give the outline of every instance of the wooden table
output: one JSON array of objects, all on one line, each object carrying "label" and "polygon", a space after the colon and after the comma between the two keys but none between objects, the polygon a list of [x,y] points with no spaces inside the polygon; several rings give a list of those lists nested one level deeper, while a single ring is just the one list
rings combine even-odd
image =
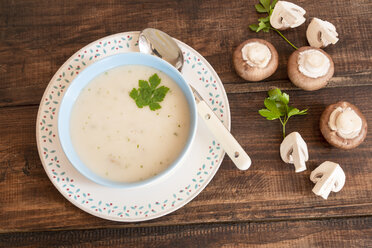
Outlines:
[{"label": "wooden table", "polygon": [[[92,247],[136,246],[141,247],[209,247],[232,246],[281,247],[372,247],[372,150],[371,127],[364,143],[354,150],[344,151],[331,147],[323,138],[318,127],[320,115],[327,105],[344,99],[358,106],[372,127],[372,16],[372,2],[364,0],[346,1],[294,1],[308,11],[306,24],[293,30],[285,31],[285,35],[298,46],[307,45],[305,31],[310,18],[314,16],[334,23],[340,36],[338,43],[325,49],[333,58],[335,65],[335,75],[326,88],[313,92],[305,92],[293,86],[287,78],[286,62],[293,49],[275,33],[255,33],[248,30],[248,25],[255,22],[259,16],[254,9],[255,1],[100,1],[94,0],[46,1],[2,0],[0,6],[0,247],[65,247],[70,245]],[[232,121],[232,132],[252,158],[253,163],[249,171],[240,171],[235,168],[230,159],[226,156],[215,177],[202,193],[186,206],[167,216],[141,223],[118,223],[97,218],[82,211],[65,199],[50,182],[41,164],[36,147],[35,125],[39,102],[50,79],[67,58],[80,48],[99,38],[123,31],[141,30],[147,27],[159,28],[190,45],[202,54],[216,70],[223,82],[229,97]],[[290,94],[292,104],[301,108],[309,108],[309,115],[293,118],[289,123],[288,132],[299,131],[308,144],[310,156],[305,173],[294,173],[294,166],[283,163],[279,155],[279,146],[282,139],[279,121],[266,121],[256,112],[262,108],[267,89],[276,85]],[[231,58],[234,48],[243,41],[254,37],[263,38],[273,43],[279,53],[279,67],[275,74],[263,82],[253,83],[242,80],[234,71]],[[346,174],[346,184],[340,193],[332,193],[327,201],[311,193],[313,184],[309,179],[310,172],[326,159],[340,163]]]}]

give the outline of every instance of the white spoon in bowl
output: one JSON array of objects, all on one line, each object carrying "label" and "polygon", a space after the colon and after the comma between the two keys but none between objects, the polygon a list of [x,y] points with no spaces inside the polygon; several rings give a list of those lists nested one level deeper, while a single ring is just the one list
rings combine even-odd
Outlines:
[{"label": "white spoon in bowl", "polygon": [[[198,92],[189,84],[194,94],[197,105],[199,115],[204,121],[209,129],[236,166],[241,170],[247,170],[251,164],[251,159],[237,141],[226,128],[202,98]],[[139,36],[139,48],[141,53],[151,54],[159,57],[167,61],[177,69],[181,71],[184,62],[182,52],[176,42],[167,34],[157,29],[149,28],[142,30]]]}]

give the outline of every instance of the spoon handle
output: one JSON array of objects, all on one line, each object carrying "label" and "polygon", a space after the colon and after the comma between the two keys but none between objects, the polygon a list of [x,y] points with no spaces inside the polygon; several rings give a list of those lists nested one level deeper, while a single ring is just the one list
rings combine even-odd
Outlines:
[{"label": "spoon handle", "polygon": [[197,103],[197,107],[199,115],[204,121],[209,129],[225,151],[237,167],[241,170],[246,170],[250,167],[251,163],[251,159],[250,158],[241,146],[228,130],[222,123],[206,103],[206,102],[202,100]]}]

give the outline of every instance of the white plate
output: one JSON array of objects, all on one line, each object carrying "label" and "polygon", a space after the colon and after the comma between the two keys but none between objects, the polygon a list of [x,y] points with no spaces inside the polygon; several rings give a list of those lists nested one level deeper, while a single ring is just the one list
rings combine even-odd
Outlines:
[{"label": "white plate", "polygon": [[[109,36],[96,41],[84,47],[67,60],[53,77],[45,91],[38,111],[36,131],[38,150],[44,168],[51,181],[64,197],[81,209],[93,215],[110,220],[127,222],[144,221],[160,217],[179,209],[199,194],[211,180],[217,171],[225,154],[201,120],[199,119],[196,135],[190,154],[183,165],[168,178],[145,187],[134,189],[124,189],[110,188],[99,185],[87,179],[72,166],[63,152],[59,142],[57,127],[57,117],[60,102],[69,84],[79,72],[89,65],[100,59],[113,54],[138,51],[138,32],[127,32]],[[230,128],[230,113],[228,101],[222,82],[210,64],[198,53],[190,47],[176,39],[184,54],[185,61],[182,73],[186,80],[195,87],[229,130]]]}]

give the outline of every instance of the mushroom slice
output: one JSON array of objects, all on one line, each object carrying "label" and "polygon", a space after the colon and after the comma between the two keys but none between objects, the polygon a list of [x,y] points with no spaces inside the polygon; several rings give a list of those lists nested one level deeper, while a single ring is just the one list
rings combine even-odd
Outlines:
[{"label": "mushroom slice", "polygon": [[270,43],[264,40],[260,39],[249,39],[240,44],[235,50],[233,56],[233,62],[235,69],[239,76],[246,80],[251,81],[259,81],[264,79],[272,75],[276,70],[278,66],[278,54],[274,46]]},{"label": "mushroom slice", "polygon": [[309,25],[308,26],[306,33],[307,39],[310,45],[310,46],[320,48],[328,46],[330,44],[334,44],[338,42],[338,34],[335,27],[332,23],[316,18],[313,18]]},{"label": "mushroom slice", "polygon": [[306,170],[306,166],[305,162],[309,159],[307,146],[305,142],[301,136],[298,132],[292,132],[291,134],[287,135],[285,139],[283,141],[280,146],[280,153],[281,157],[284,162],[294,164],[296,173],[299,172]]},{"label": "mushroom slice", "polygon": [[312,190],[315,194],[327,199],[331,191],[335,192],[339,192],[343,187],[345,183],[345,174],[341,167],[337,163],[326,161],[320,165],[313,171],[311,172],[310,179],[312,182],[316,184]]},{"label": "mushroom slice", "polygon": [[325,139],[332,145],[338,148],[345,149],[351,149],[356,147],[361,144],[364,140],[367,134],[367,122],[364,116],[358,108],[354,105],[348,102],[343,101],[329,106],[324,110],[321,116],[320,121],[320,129]]},{"label": "mushroom slice", "polygon": [[334,64],[332,58],[326,52],[321,49],[308,46],[300,48],[291,54],[289,58],[287,68],[288,76],[292,83],[301,88],[308,91],[312,91],[317,90],[324,87],[332,77],[334,73]]},{"label": "mushroom slice", "polygon": [[302,8],[301,7],[290,2],[284,1],[278,1],[275,6],[271,16],[270,19],[270,24],[275,28],[280,30],[284,30],[288,28],[294,28],[299,26],[305,22],[304,14],[307,12]]}]

